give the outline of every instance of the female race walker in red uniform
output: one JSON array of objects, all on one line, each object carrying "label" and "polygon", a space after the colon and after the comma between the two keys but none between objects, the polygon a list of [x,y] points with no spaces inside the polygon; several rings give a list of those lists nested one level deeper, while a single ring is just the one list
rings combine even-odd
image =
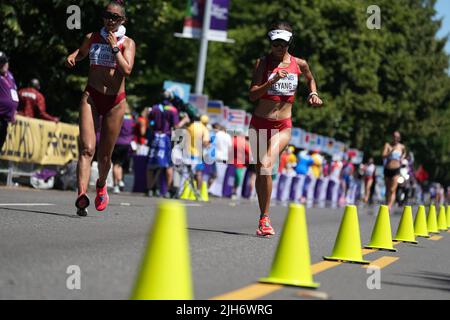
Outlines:
[{"label": "female race walker in red uniform", "polygon": [[105,9],[103,16],[104,27],[98,32],[87,34],[80,48],[67,57],[66,62],[67,67],[71,68],[75,66],[76,62],[80,61],[89,55],[90,67],[87,86],[83,94],[80,105],[79,125],[80,131],[80,152],[77,171],[78,187],[78,197],[75,204],[77,208],[77,214],[81,216],[87,215],[87,208],[90,203],[87,193],[91,164],[96,148],[96,131],[100,115],[102,120],[100,138],[98,149],[98,159],[99,177],[96,184],[96,191],[95,206],[98,211],[104,211],[109,201],[107,190],[106,181],[111,165],[111,156],[117,138],[120,131],[125,110],[125,77],[129,76],[133,68],[135,55],[135,44],[133,40],[125,36],[126,28],[122,25],[125,21],[125,11],[123,1],[113,1]]},{"label": "female race walker in red uniform", "polygon": [[[313,106],[322,106],[322,101],[317,94],[315,81],[306,61],[295,57],[288,53],[289,46],[292,42],[292,29],[288,23],[280,22],[273,25],[268,33],[271,43],[271,53],[257,60],[249,95],[251,101],[258,101],[250,123],[250,134],[253,154],[257,162],[257,169],[256,188],[260,210],[259,226],[256,232],[258,236],[269,236],[275,234],[269,219],[269,211],[272,188],[272,169],[277,159],[288,144],[291,138],[292,118],[292,108],[300,74],[305,75],[310,93],[306,101]],[[251,137],[256,134],[257,140]]]}]

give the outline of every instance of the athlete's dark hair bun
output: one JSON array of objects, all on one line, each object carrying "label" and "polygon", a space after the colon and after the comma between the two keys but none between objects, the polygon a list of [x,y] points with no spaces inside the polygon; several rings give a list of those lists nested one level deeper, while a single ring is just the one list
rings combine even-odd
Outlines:
[{"label": "athlete's dark hair bun", "polygon": [[123,0],[116,0],[112,1],[122,6],[125,6],[125,1]]}]

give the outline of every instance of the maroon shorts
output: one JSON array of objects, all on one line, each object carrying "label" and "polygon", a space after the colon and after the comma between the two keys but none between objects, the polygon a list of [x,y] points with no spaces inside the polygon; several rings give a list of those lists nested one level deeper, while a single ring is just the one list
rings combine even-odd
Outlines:
[{"label": "maroon shorts", "polygon": [[277,133],[289,128],[292,128],[292,118],[287,118],[279,120],[264,118],[253,115],[250,122],[250,127],[253,127],[258,133],[262,130],[267,129],[267,134],[268,140]]},{"label": "maroon shorts", "polygon": [[88,85],[85,90],[89,95],[91,97],[98,114],[103,116],[107,114],[110,110],[121,102],[126,98],[126,94],[127,93],[123,92],[117,95],[107,95],[100,92],[94,88],[92,86]]}]

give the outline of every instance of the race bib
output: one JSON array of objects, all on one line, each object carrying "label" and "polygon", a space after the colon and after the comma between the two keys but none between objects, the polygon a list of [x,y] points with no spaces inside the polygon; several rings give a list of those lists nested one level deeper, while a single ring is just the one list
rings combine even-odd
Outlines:
[{"label": "race bib", "polygon": [[[298,75],[293,73],[289,73],[285,78],[279,80],[271,86],[268,92],[269,95],[273,95],[290,96],[295,95],[296,90],[298,85]],[[275,75],[275,73],[273,73],[269,76],[269,80],[271,80]]]},{"label": "race bib", "polygon": [[115,68],[116,64],[116,60],[111,48],[108,44],[107,44],[96,43],[91,46],[89,54],[90,62],[91,60],[91,65],[98,65],[113,68]]},{"label": "race bib", "polygon": [[19,102],[19,98],[16,90],[14,89],[9,90],[11,91],[11,97],[13,101],[18,102]]}]

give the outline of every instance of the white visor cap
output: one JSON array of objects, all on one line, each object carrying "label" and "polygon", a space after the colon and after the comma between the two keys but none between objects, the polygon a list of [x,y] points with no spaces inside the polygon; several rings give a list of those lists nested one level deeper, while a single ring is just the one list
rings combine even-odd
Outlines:
[{"label": "white visor cap", "polygon": [[268,33],[268,35],[271,41],[273,41],[279,39],[289,42],[292,37],[292,33],[286,30],[282,30],[278,29],[277,30],[273,30]]}]

